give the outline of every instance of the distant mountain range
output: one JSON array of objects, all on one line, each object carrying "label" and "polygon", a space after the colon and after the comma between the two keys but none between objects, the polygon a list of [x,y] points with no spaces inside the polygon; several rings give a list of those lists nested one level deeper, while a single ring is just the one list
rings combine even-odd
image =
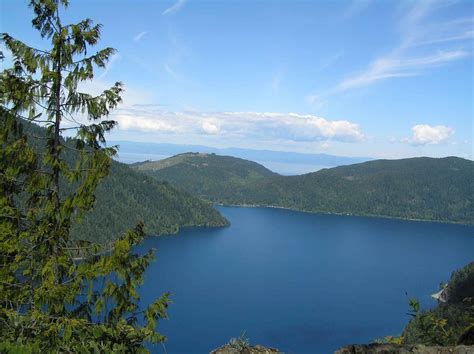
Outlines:
[{"label": "distant mountain range", "polygon": [[257,163],[234,157],[203,153],[186,153],[159,161],[147,161],[130,165],[135,169],[146,173],[158,180],[166,181],[175,186],[211,202],[234,205],[274,206],[316,212],[390,217],[474,224],[474,162],[457,157],[437,158],[415,158],[395,160],[378,160],[321,170],[316,172],[295,176],[283,176],[273,172]]},{"label": "distant mountain range", "polygon": [[[208,202],[202,200],[172,186],[165,182],[161,182],[137,171],[131,169],[128,165],[114,161],[111,167],[110,173],[99,185],[96,192],[96,201],[94,209],[85,215],[81,223],[72,226],[73,238],[98,241],[108,241],[118,237],[127,230],[135,226],[140,221],[145,222],[145,231],[149,234],[157,235],[175,233],[182,227],[211,226],[223,226],[228,224],[227,220]],[[29,123],[24,123],[25,129],[29,136],[29,143],[39,152],[44,149],[44,140],[40,138],[45,134],[45,130],[37,125]],[[76,157],[71,148],[67,149],[64,157],[72,164]],[[70,146],[74,146],[74,141],[69,139],[63,143]],[[61,190],[65,191],[72,188],[64,183]]]},{"label": "distant mountain range", "polygon": [[235,148],[215,148],[206,146],[196,145],[164,144],[121,141],[111,141],[110,144],[120,145],[119,156],[119,161],[127,163],[132,163],[149,159],[152,160],[158,160],[175,155],[190,152],[212,153],[236,157],[257,162],[272,170],[285,175],[297,174],[316,171],[322,168],[332,167],[357,163],[368,161],[373,159],[368,157],[345,157],[319,153],[317,154],[263,150]]}]

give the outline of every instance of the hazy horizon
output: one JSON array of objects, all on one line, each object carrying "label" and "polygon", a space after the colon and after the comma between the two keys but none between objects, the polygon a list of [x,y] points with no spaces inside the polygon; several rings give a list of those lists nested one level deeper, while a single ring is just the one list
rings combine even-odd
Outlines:
[{"label": "hazy horizon", "polygon": [[[240,149],[258,152],[262,151],[276,153],[289,153],[303,155],[325,155],[344,158],[368,159],[380,159],[373,156],[361,156],[353,154],[345,155],[332,154],[326,151],[303,152],[277,149],[265,149],[240,147],[232,145],[225,145],[219,146],[202,144],[170,143],[153,141],[149,141],[119,140],[114,139],[107,142],[110,145],[125,143],[131,143],[139,145],[163,145],[186,147],[192,149],[185,152],[201,152],[199,151],[193,151],[192,148],[197,147],[201,147],[218,150],[225,150]],[[451,155],[449,154],[437,156],[424,155],[410,155],[402,157],[391,157],[379,158],[382,159],[386,159],[390,160],[395,159],[399,159],[423,157],[437,158],[456,157],[474,161],[474,157],[466,157],[455,155]],[[120,153],[120,146],[119,151]]]},{"label": "hazy horizon", "polygon": [[109,145],[119,145],[118,153],[115,159],[126,164],[146,161],[147,160],[156,161],[168,158],[179,154],[188,153],[214,153],[218,155],[231,156],[256,162],[264,166],[274,172],[284,175],[297,175],[314,172],[322,169],[365,162],[376,159],[366,156],[361,157],[353,156],[341,156],[324,153],[302,153],[286,151],[238,148],[234,147],[227,147],[221,148],[201,145],[183,144],[173,144],[142,142],[121,141],[110,141]]}]

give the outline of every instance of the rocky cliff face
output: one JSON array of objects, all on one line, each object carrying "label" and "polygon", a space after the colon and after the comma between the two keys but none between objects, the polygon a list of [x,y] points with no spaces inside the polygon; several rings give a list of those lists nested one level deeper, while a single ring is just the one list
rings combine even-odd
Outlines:
[{"label": "rocky cliff face", "polygon": [[424,346],[425,345],[409,346],[405,346],[393,344],[370,344],[366,345],[349,345],[337,350],[334,354],[474,354],[474,346],[464,346],[462,345],[454,347]]}]

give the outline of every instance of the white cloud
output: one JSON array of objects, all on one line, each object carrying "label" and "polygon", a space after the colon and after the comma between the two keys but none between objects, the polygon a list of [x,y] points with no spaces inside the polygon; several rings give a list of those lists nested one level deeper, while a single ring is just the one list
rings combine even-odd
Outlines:
[{"label": "white cloud", "polygon": [[416,145],[439,144],[446,141],[454,134],[454,130],[452,128],[442,125],[432,126],[423,124],[412,126],[412,137],[411,142]]},{"label": "white cloud", "polygon": [[217,122],[210,120],[204,120],[202,123],[202,128],[205,133],[210,134],[218,134],[220,131],[220,127]]},{"label": "white cloud", "polygon": [[174,4],[165,10],[163,11],[162,15],[171,15],[177,12],[185,5],[186,1],[187,0],[177,0]]},{"label": "white cloud", "polygon": [[[443,125],[438,125],[434,126],[425,124],[414,125],[411,129],[412,131],[412,137],[405,137],[401,139],[393,137],[389,139],[389,143],[402,143],[411,145],[415,147],[422,145],[437,145],[448,142],[449,138],[454,134],[454,130],[450,127]],[[458,142],[453,142],[450,144],[457,144]]]},{"label": "white cloud", "polygon": [[224,141],[228,139],[249,139],[255,141],[262,140],[303,142],[322,141],[356,142],[364,140],[365,137],[358,124],[344,120],[331,120],[311,115],[303,115],[292,113],[246,112],[214,112],[210,113],[196,112],[170,112],[157,109],[123,109],[113,116],[119,123],[119,129],[139,131],[150,133],[169,133],[184,134],[188,136],[196,136],[204,134],[211,135],[217,135]]},{"label": "white cloud", "polygon": [[137,116],[125,114],[118,114],[114,116],[114,119],[118,121],[120,129],[127,130],[132,130],[137,129],[143,131],[157,131],[169,133],[178,133],[183,132],[182,127],[174,125],[173,123],[162,119],[154,119],[150,117]]},{"label": "white cloud", "polygon": [[147,31],[143,31],[137,34],[133,37],[133,41],[137,42],[141,40],[148,32]]},{"label": "white cloud", "polygon": [[329,148],[330,146],[331,145],[327,142],[324,142],[320,144],[320,148],[325,150]]}]

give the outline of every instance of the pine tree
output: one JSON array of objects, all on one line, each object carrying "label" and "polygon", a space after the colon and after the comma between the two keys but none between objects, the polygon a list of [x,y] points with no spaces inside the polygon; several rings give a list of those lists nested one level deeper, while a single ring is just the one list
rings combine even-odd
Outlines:
[{"label": "pine tree", "polygon": [[[136,352],[146,351],[145,342],[157,343],[166,339],[156,331],[156,320],[166,317],[169,293],[164,294],[143,310],[140,309],[137,288],[142,283],[144,271],[154,256],[151,251],[142,256],[134,254],[132,247],[143,239],[143,224],[121,236],[110,248],[87,242],[77,242],[70,239],[71,225],[80,221],[81,216],[94,206],[94,192],[98,184],[108,173],[115,147],[107,147],[104,135],[117,124],[106,117],[121,101],[122,86],[119,82],[96,97],[79,91],[78,84],[93,79],[95,67],[103,68],[115,52],[111,47],[99,50],[92,55],[87,54],[100,38],[101,26],[87,19],[75,24],[63,25],[59,12],[68,6],[68,0],[31,0],[29,5],[34,11],[33,25],[50,45],[48,50],[33,48],[5,33],[1,34],[1,41],[12,54],[13,67],[0,73],[0,312],[0,351],[107,352],[111,351]],[[32,122],[39,123],[48,129],[45,137],[34,137],[25,132],[23,127]],[[74,138],[75,146],[65,145],[61,135],[66,129]],[[75,150],[76,161],[70,161],[65,157],[68,149]],[[39,150],[31,147],[39,139],[44,147]]]}]

